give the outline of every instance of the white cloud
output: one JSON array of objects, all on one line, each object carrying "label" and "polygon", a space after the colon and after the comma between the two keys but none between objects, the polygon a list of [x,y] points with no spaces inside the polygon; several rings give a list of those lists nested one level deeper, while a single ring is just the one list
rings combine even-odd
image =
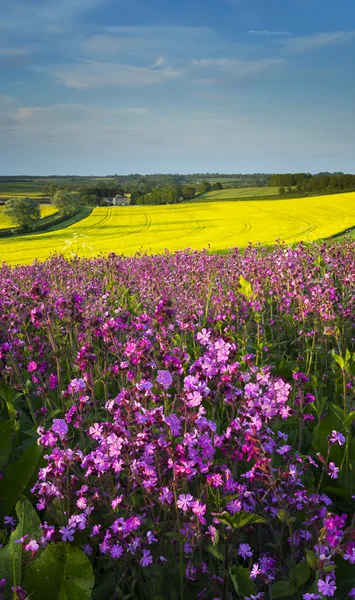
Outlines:
[{"label": "white cloud", "polygon": [[282,65],[285,61],[281,59],[268,59],[250,60],[228,59],[196,59],[192,61],[192,65],[198,67],[206,69],[218,69],[223,71],[227,71],[235,75],[240,76],[264,72],[276,66]]},{"label": "white cloud", "polygon": [[141,66],[85,60],[74,66],[70,65],[61,67],[54,71],[58,79],[65,85],[74,89],[83,90],[114,86],[122,87],[141,88],[164,83],[180,77],[182,73],[181,71],[168,65],[165,60],[160,57],[153,65],[147,66]]},{"label": "white cloud", "polygon": [[291,36],[292,34],[291,32],[287,31],[279,31],[259,30],[249,30],[247,33],[251,35],[260,36]]},{"label": "white cloud", "polygon": [[338,31],[336,32],[321,32],[306,36],[302,36],[285,40],[274,40],[274,43],[282,44],[288,50],[294,52],[306,52],[326,47],[348,42],[355,39],[355,31]]}]

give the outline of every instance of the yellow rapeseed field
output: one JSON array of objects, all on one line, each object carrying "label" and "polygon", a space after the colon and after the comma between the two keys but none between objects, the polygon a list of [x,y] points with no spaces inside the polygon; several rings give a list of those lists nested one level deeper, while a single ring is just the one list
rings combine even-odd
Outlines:
[{"label": "yellow rapeseed field", "polygon": [[355,193],[350,193],[299,199],[271,201],[217,202],[194,203],[163,206],[102,207],[93,210],[91,215],[69,227],[48,233],[0,239],[0,260],[13,264],[26,264],[35,259],[43,260],[54,252],[92,256],[102,253],[114,252],[131,255],[141,250],[152,253],[159,253],[167,249],[171,251],[188,248],[197,249],[209,248],[212,252],[238,246],[244,247],[250,242],[271,245],[278,239],[285,242],[308,241],[328,237],[355,225]]},{"label": "yellow rapeseed field", "polygon": [[[14,228],[14,226],[11,222],[7,215],[5,213],[5,208],[4,206],[0,206],[0,229],[7,229]],[[44,218],[52,215],[56,213],[57,209],[52,205],[41,205],[41,218]]]}]

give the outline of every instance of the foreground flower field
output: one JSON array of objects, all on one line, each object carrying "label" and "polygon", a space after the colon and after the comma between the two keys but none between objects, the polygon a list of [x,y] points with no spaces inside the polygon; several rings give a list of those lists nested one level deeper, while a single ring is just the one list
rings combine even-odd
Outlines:
[{"label": "foreground flower field", "polygon": [[355,597],[355,479],[354,402],[355,242],[338,245],[299,245],[292,249],[279,245],[273,251],[252,247],[222,255],[182,252],[172,255],[65,260],[59,256],[32,266],[0,269],[0,512],[0,599],[62,600],[188,600],[275,599],[316,600],[330,597],[339,600]]}]

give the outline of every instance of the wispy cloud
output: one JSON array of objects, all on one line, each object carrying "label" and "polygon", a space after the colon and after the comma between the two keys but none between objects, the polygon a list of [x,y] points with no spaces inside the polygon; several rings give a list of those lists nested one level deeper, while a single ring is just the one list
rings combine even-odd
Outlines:
[{"label": "wispy cloud", "polygon": [[142,66],[86,60],[81,61],[80,64],[64,66],[57,69],[55,74],[59,80],[65,85],[74,89],[83,90],[115,86],[133,88],[141,88],[164,83],[177,78],[182,75],[181,71],[168,65],[163,58],[159,57],[155,63],[149,66]]},{"label": "wispy cloud", "polygon": [[280,31],[260,30],[250,30],[247,32],[249,35],[260,36],[291,36],[293,32],[285,31]]},{"label": "wispy cloud", "polygon": [[285,63],[285,61],[281,59],[276,59],[272,58],[256,60],[248,60],[230,59],[224,58],[226,59],[196,59],[192,61],[192,66],[208,69],[219,69],[223,71],[227,71],[235,75],[240,76],[265,72],[270,69]]},{"label": "wispy cloud", "polygon": [[25,56],[29,54],[30,50],[26,48],[13,47],[9,47],[1,48],[0,46],[0,56],[12,57]]},{"label": "wispy cloud", "polygon": [[319,49],[330,46],[346,43],[355,39],[355,31],[338,31],[336,32],[321,32],[306,36],[295,37],[291,39],[283,40],[274,40],[274,43],[282,44],[288,50],[294,52],[306,52]]},{"label": "wispy cloud", "polygon": [[31,0],[31,2],[26,2],[22,0],[11,0],[11,2],[3,3],[0,9],[0,32],[5,36],[12,34],[25,33],[27,38],[37,35],[41,37],[61,35],[72,28],[73,25],[79,17],[93,10],[104,3],[108,0]]}]

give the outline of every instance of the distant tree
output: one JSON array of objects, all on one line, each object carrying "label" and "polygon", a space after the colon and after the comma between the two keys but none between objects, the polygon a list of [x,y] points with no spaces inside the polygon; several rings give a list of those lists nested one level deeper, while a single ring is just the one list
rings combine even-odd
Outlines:
[{"label": "distant tree", "polygon": [[279,195],[281,196],[285,195],[286,191],[284,186],[280,186],[279,189]]},{"label": "distant tree", "polygon": [[183,199],[184,200],[193,199],[195,196],[195,187],[191,185],[183,185],[181,188],[181,195]]},{"label": "distant tree", "polygon": [[208,181],[204,180],[198,185],[198,189],[199,193],[203,193],[208,192],[210,191],[212,186],[211,185]]},{"label": "distant tree", "polygon": [[212,185],[212,190],[216,190],[216,191],[224,189],[223,188],[223,186],[221,182],[217,182],[213,184]]},{"label": "distant tree", "polygon": [[5,212],[13,224],[26,231],[33,229],[41,218],[40,204],[36,200],[29,198],[12,198],[6,202],[5,208]]},{"label": "distant tree", "polygon": [[69,217],[75,215],[79,208],[79,200],[78,195],[64,190],[57,190],[53,198],[53,203],[60,213],[64,216]]},{"label": "distant tree", "polygon": [[287,187],[287,192],[288,194],[292,194],[293,192],[293,188],[290,186]]},{"label": "distant tree", "polygon": [[44,191],[45,195],[49,196],[52,200],[55,194],[58,189],[58,186],[55,184],[50,184],[45,186]]}]

